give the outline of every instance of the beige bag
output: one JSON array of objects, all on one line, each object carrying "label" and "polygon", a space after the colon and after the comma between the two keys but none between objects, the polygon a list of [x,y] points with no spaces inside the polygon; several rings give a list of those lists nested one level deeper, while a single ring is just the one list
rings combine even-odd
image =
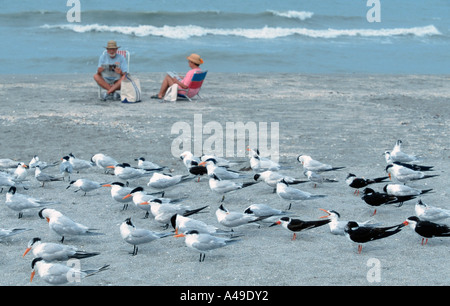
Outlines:
[{"label": "beige bag", "polygon": [[141,102],[141,92],[140,81],[138,78],[134,77],[127,73],[125,78],[122,80],[120,92],[121,92],[121,99],[122,103],[132,103]]},{"label": "beige bag", "polygon": [[178,92],[178,84],[174,84],[168,88],[163,98],[163,101],[166,101],[173,102],[177,100]]}]

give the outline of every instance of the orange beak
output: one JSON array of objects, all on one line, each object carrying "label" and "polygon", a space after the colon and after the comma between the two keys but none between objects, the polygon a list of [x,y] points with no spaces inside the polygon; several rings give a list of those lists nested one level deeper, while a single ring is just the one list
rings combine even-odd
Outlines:
[{"label": "orange beak", "polygon": [[49,224],[50,220],[47,216],[46,218],[46,219]]},{"label": "orange beak", "polygon": [[405,226],[409,225],[409,222],[408,221],[404,221],[403,223]]},{"label": "orange beak", "polygon": [[318,208],[321,210],[327,213],[327,215],[325,216],[318,217],[321,218],[326,218],[330,215],[329,211],[321,208]]},{"label": "orange beak", "polygon": [[147,201],[143,202],[142,202],[138,205],[149,205],[149,202]]},{"label": "orange beak", "polygon": [[33,270],[30,277],[30,283],[31,283],[35,275],[35,270]]},{"label": "orange beak", "polygon": [[182,233],[174,235],[174,237],[179,238],[180,237],[184,237],[186,236]]},{"label": "orange beak", "polygon": [[391,174],[389,173],[388,172],[388,176],[391,181],[392,179],[391,178]]},{"label": "orange beak", "polygon": [[103,187],[112,187],[111,184],[105,184],[103,185],[101,186]]},{"label": "orange beak", "polygon": [[124,200],[132,196],[133,195],[129,194],[125,196],[124,195],[123,200]]},{"label": "orange beak", "polygon": [[108,166],[105,168],[110,168],[114,169],[116,167],[114,166]]},{"label": "orange beak", "polygon": [[24,253],[23,256],[24,257],[31,249],[32,248],[27,248]]},{"label": "orange beak", "polygon": [[206,164],[206,162],[204,161],[198,164],[200,166],[205,166]]},{"label": "orange beak", "polygon": [[27,168],[29,167],[25,164],[23,164],[22,167]]}]

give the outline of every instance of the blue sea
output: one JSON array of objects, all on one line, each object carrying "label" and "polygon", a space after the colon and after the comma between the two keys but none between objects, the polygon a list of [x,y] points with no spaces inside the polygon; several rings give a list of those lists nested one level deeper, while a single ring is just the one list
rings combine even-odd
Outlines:
[{"label": "blue sea", "polygon": [[84,0],[28,0],[10,1],[2,0],[0,15],[0,36],[2,44],[0,56],[0,74],[90,73],[95,71],[98,59],[108,40],[113,39],[124,49],[129,50],[131,55],[130,72],[163,72],[170,70],[185,72],[188,68],[185,58],[191,53],[199,53],[205,61],[204,69],[215,72],[262,73],[278,72],[295,73],[347,73],[448,74],[450,66],[450,0],[380,0],[376,1],[358,0],[234,0],[220,1],[210,0],[106,1]]}]

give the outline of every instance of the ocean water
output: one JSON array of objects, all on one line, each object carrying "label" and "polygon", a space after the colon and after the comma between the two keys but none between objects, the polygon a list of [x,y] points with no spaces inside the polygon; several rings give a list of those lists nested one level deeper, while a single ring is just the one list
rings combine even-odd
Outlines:
[{"label": "ocean water", "polygon": [[[230,0],[226,1],[200,0],[183,1],[179,0],[163,1],[28,0],[12,1],[2,0],[0,15],[0,36],[2,43],[2,50],[0,54],[0,74],[90,73],[95,71],[98,59],[108,40],[113,39],[123,48],[131,52],[130,72],[161,72],[172,70],[183,72],[188,69],[185,57],[191,53],[199,53],[204,59],[203,69],[216,72],[268,73],[273,72],[300,73],[389,73],[448,74],[450,66],[450,0],[413,1],[409,0],[380,0],[374,5],[368,5],[368,0],[284,0],[276,1],[254,0]],[[369,14],[380,19],[376,22],[369,22],[367,14],[379,7],[379,14]],[[75,21],[67,17],[72,17],[80,17]]]}]

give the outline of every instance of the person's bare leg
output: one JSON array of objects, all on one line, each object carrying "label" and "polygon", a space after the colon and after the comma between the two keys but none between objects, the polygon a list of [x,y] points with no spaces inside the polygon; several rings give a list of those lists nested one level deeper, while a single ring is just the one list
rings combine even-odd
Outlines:
[{"label": "person's bare leg", "polygon": [[117,90],[120,90],[121,86],[121,84],[122,80],[126,77],[125,76],[124,74],[122,77],[111,86],[110,87],[107,92],[109,94],[113,93]]},{"label": "person's bare leg", "polygon": [[167,74],[163,80],[160,90],[158,94],[158,96],[161,100],[163,98],[168,88],[174,84],[174,82],[170,76],[168,75]]},{"label": "person's bare leg", "polygon": [[110,90],[111,86],[101,75],[97,74],[94,75],[94,80],[96,81],[99,86],[106,90]]}]

